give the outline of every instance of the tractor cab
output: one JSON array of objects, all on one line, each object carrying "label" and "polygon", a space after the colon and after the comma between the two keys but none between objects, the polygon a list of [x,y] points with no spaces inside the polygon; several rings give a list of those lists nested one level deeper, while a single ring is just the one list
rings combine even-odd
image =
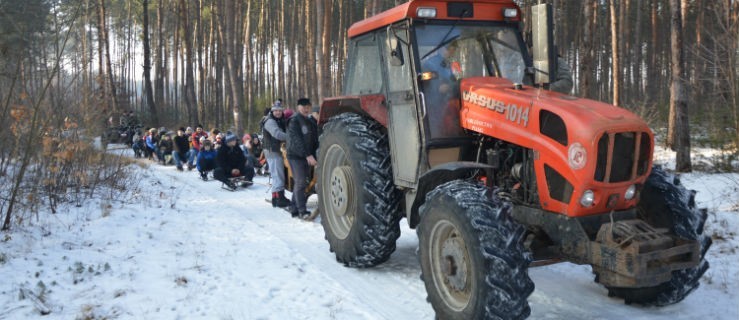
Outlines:
[{"label": "tractor cab", "polygon": [[420,175],[434,167],[449,162],[471,160],[466,158],[472,147],[472,140],[460,123],[461,98],[460,83],[464,78],[485,77],[501,77],[513,83],[533,84],[532,62],[524,42],[520,28],[520,9],[511,1],[494,0],[466,2],[432,1],[416,0],[397,7],[370,19],[359,22],[350,28],[350,63],[345,76],[344,97],[327,99],[326,107],[341,106],[345,108],[322,108],[322,119],[326,119],[350,106],[378,120],[386,126],[389,134],[393,163],[395,184],[400,187],[416,189]]}]

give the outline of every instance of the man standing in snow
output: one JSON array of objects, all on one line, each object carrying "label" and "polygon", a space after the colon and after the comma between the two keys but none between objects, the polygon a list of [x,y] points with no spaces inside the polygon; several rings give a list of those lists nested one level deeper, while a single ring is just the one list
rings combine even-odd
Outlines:
[{"label": "man standing in snow", "polygon": [[263,149],[268,164],[272,182],[272,206],[284,208],[290,205],[290,201],[284,196],[285,174],[285,170],[281,150],[281,145],[287,138],[285,121],[283,117],[284,108],[278,100],[272,107],[270,112],[263,121]]},{"label": "man standing in snow", "polygon": [[317,165],[316,154],[318,146],[318,129],[317,124],[313,119],[309,118],[312,110],[312,105],[309,99],[305,98],[298,99],[298,113],[291,117],[288,123],[287,156],[293,175],[295,181],[292,194],[292,201],[289,211],[293,217],[308,217],[311,213],[307,211],[306,204],[307,200],[305,190],[308,184],[308,177],[310,168]]},{"label": "man standing in snow", "polygon": [[215,179],[224,183],[229,189],[234,190],[236,189],[236,185],[230,181],[230,177],[244,177],[249,182],[253,181],[254,171],[253,167],[247,165],[246,158],[242,150],[238,145],[238,138],[232,134],[226,136],[224,143],[217,152],[216,161],[216,168],[214,172]]}]

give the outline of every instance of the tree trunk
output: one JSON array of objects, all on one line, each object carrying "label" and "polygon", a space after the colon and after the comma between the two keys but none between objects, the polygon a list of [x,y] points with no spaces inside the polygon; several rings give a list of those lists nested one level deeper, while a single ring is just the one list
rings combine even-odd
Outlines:
[{"label": "tree trunk", "polygon": [[98,10],[98,45],[97,49],[98,61],[98,75],[97,79],[98,89],[100,93],[99,99],[104,109],[103,114],[107,117],[111,110],[110,101],[108,97],[105,79],[106,79],[104,57],[105,39],[104,35],[105,23],[105,19],[101,10]]},{"label": "tree trunk", "polygon": [[596,64],[594,52],[595,48],[594,38],[595,22],[595,15],[597,15],[597,8],[598,2],[592,0],[584,4],[584,21],[586,22],[586,26],[583,30],[583,39],[581,49],[581,54],[583,55],[580,59],[580,68],[581,72],[580,85],[580,96],[585,97],[589,97],[590,93],[590,88],[592,76],[591,74],[595,68],[592,67]]},{"label": "tree trunk", "polygon": [[221,23],[219,23],[219,32],[225,44],[226,56],[226,70],[229,82],[230,92],[231,108],[233,115],[234,125],[236,133],[242,133],[241,116],[240,112],[241,102],[239,98],[239,88],[241,87],[237,78],[237,64],[235,59],[239,58],[234,55],[234,41],[233,37],[234,33],[235,13],[236,15],[235,9],[234,0],[225,0],[225,7],[223,12],[219,12],[219,16],[224,17],[225,25],[225,31]]},{"label": "tree trunk", "polygon": [[253,81],[248,80],[253,77],[253,66],[251,62],[254,56],[252,45],[252,29],[251,20],[252,1],[248,1],[247,5],[244,30],[244,42],[246,55],[245,76],[247,80],[244,85],[246,94],[245,99],[247,114],[247,125],[251,126],[253,121],[252,117],[254,104],[252,92],[253,88]]},{"label": "tree trunk", "polygon": [[188,123],[197,123],[199,122],[197,110],[196,106],[197,100],[195,92],[194,73],[194,56],[192,40],[192,34],[189,9],[185,0],[180,0],[180,10],[181,14],[183,35],[185,44],[185,58],[182,60],[185,65],[185,87],[184,98],[188,115]]},{"label": "tree trunk", "polygon": [[634,32],[636,38],[634,42],[632,66],[633,70],[633,91],[635,94],[634,98],[638,101],[641,101],[643,91],[642,84],[642,37],[641,39],[642,34],[643,6],[640,0],[636,2],[637,10],[636,24]]},{"label": "tree trunk", "polygon": [[106,72],[108,78],[107,80],[109,84],[110,94],[111,95],[113,104],[112,105],[114,112],[118,110],[118,99],[111,61],[110,56],[110,42],[108,34],[108,30],[106,22],[106,13],[105,0],[99,0],[99,9],[102,22],[102,30],[103,40],[105,48]]},{"label": "tree trunk", "polygon": [[316,17],[315,21],[316,29],[315,37],[314,39],[316,44],[314,53],[316,58],[316,62],[315,67],[318,81],[317,86],[318,95],[319,99],[324,96],[323,75],[323,65],[324,61],[322,61],[323,55],[322,48],[323,50],[323,31],[325,27],[323,16],[326,16],[325,7],[326,0],[316,0],[315,3]]},{"label": "tree trunk", "polygon": [[319,93],[317,104],[322,103],[324,97],[329,96],[331,81],[330,68],[332,59],[331,58],[331,35],[333,10],[333,1],[329,0],[322,0],[325,1],[323,18],[322,51],[322,55],[320,64],[321,72],[321,76],[319,79],[319,86],[323,92]]},{"label": "tree trunk", "polygon": [[151,79],[151,57],[149,30],[149,0],[143,0],[143,25],[144,69],[144,78],[147,103],[151,116],[153,126],[158,126],[159,122],[156,105],[155,104]]},{"label": "tree trunk", "polygon": [[157,37],[156,64],[155,95],[155,100],[159,107],[164,107],[165,103],[165,63],[164,42],[165,42],[163,29],[164,19],[164,8],[163,1],[158,1],[157,12]]},{"label": "tree trunk", "polygon": [[616,4],[616,0],[610,0],[611,29],[611,39],[612,61],[612,101],[613,105],[620,105],[619,95],[620,97],[620,68],[619,64],[618,27],[618,21]]},{"label": "tree trunk", "polygon": [[197,54],[198,76],[198,87],[197,108],[196,123],[201,122],[205,117],[205,106],[204,102],[205,96],[206,72],[203,63],[203,51],[205,47],[204,40],[204,31],[202,19],[203,4],[203,0],[198,0],[198,4],[196,17],[197,29],[196,33],[197,35]]},{"label": "tree trunk", "polygon": [[684,69],[684,60],[683,33],[680,0],[670,0],[671,24],[671,70],[672,76],[670,90],[670,110],[668,134],[668,146],[677,152],[676,159],[676,171],[681,172],[688,172],[692,171],[690,155],[690,142],[687,99],[685,90]]}]

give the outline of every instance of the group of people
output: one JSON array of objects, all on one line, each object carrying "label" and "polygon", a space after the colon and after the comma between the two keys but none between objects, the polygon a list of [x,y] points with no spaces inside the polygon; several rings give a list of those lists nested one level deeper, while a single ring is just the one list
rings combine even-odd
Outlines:
[{"label": "group of people", "polygon": [[[265,112],[265,116],[260,123],[262,140],[258,133],[246,134],[240,139],[232,132],[221,132],[216,129],[206,132],[200,124],[195,129],[180,127],[174,135],[163,128],[152,128],[133,136],[133,149],[136,157],[143,157],[157,161],[163,165],[175,165],[178,171],[197,169],[202,180],[207,181],[211,172],[214,179],[223,183],[225,189],[237,190],[236,179],[244,186],[252,185],[255,174],[270,175],[273,207],[283,208],[289,211],[293,217],[305,217],[311,214],[306,208],[307,196],[305,192],[312,167],[317,165],[318,134],[318,107],[314,108],[308,98],[302,98],[297,101],[297,113],[285,108],[279,98]],[[290,201],[285,195],[286,176],[282,148],[284,143],[286,150],[286,156],[295,182]]]},{"label": "group of people", "polygon": [[[306,207],[307,197],[305,190],[309,182],[308,178],[312,167],[317,166],[318,135],[319,136],[318,124],[319,108],[314,108],[308,98],[302,98],[297,101],[297,113],[288,116],[281,100],[276,101],[266,114],[261,123],[264,143],[264,153],[270,172],[272,183],[272,203],[273,207],[287,208],[293,217],[305,217],[311,215]],[[286,147],[286,155],[293,177],[292,199],[288,200],[284,194],[286,180],[283,156],[281,149],[283,142]]]}]

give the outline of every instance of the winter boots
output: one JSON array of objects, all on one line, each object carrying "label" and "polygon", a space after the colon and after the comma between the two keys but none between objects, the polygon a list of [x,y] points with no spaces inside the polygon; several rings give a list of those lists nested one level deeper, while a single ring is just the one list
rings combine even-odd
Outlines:
[{"label": "winter boots", "polygon": [[290,205],[290,201],[284,196],[284,189],[283,191],[275,192],[272,193],[272,206],[275,207],[284,208],[289,206]]}]

